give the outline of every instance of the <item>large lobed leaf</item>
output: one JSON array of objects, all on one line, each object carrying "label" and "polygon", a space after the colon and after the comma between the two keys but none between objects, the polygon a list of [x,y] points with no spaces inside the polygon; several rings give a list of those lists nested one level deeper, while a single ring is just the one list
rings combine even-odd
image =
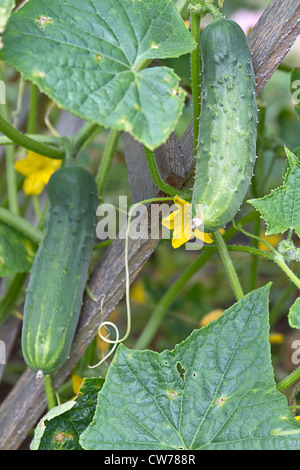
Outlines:
[{"label": "large lobed leaf", "polygon": [[11,17],[3,37],[4,47],[0,54],[0,58],[16,67],[26,78],[36,83],[43,92],[49,96],[61,107],[82,118],[109,127],[129,132],[138,140],[153,149],[163,143],[174,129],[182,110],[185,94],[179,86],[179,78],[171,69],[164,67],[156,67],[140,70],[143,63],[146,59],[177,57],[193,50],[196,44],[171,0],[52,0],[31,0]]},{"label": "large lobed leaf", "polygon": [[123,346],[119,347],[102,389],[98,397],[98,402],[93,422],[81,436],[80,442],[84,449],[122,450],[147,449],[153,450],[200,449],[225,449],[229,450],[248,449],[300,449],[300,426],[288,409],[286,398],[277,390],[273,375],[268,334],[268,306],[269,284],[250,293],[230,308],[220,317],[201,330],[195,330],[187,340],[176,346],[174,350],[159,354],[152,351],[131,351]]}]

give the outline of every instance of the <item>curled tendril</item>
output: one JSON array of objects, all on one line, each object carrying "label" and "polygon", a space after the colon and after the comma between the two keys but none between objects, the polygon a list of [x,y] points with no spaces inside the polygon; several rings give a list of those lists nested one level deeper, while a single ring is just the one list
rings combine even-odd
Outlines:
[{"label": "curled tendril", "polygon": [[[125,341],[128,337],[130,333],[131,329],[131,318],[130,295],[130,277],[128,257],[129,234],[132,215],[133,211],[140,205],[147,204],[152,202],[167,201],[171,201],[174,199],[171,197],[161,197],[159,198],[153,198],[142,201],[135,204],[130,208],[128,215],[128,219],[126,231],[125,246],[125,268],[126,290],[126,297],[127,319],[127,328],[124,336],[120,338],[119,328],[113,322],[107,321],[101,322],[98,328],[98,334],[102,341],[113,345],[109,352],[96,364],[92,366],[89,365],[89,368],[95,368],[99,366],[106,361],[109,356],[111,356],[119,344]],[[102,327],[107,330],[107,327],[112,327],[115,331],[116,337],[113,341],[106,336],[104,336],[101,332]],[[105,297],[104,293],[100,306],[100,310],[103,316],[103,304]]]}]

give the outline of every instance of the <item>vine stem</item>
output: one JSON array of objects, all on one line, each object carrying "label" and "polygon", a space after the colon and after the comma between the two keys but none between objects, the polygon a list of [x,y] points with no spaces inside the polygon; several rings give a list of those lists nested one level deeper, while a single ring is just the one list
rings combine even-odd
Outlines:
[{"label": "vine stem", "polygon": [[14,127],[0,114],[0,131],[12,141],[16,144],[22,147],[47,157],[57,159],[61,159],[64,155],[64,150],[59,149],[51,147],[47,145],[37,141],[26,135],[21,132]]},{"label": "vine stem", "polygon": [[47,402],[48,407],[48,411],[49,411],[56,406],[56,401],[54,392],[51,379],[51,376],[46,374],[46,375],[43,376],[44,380],[44,385]]},{"label": "vine stem", "polygon": [[221,257],[229,279],[236,298],[239,302],[244,296],[243,290],[234,267],[232,261],[230,257],[224,240],[222,236],[219,231],[213,233],[213,237]]},{"label": "vine stem", "polygon": [[299,290],[300,288],[300,280],[294,273],[287,265],[285,262],[283,256],[278,253],[274,256],[274,260],[277,265],[281,268],[290,279],[297,287]]},{"label": "vine stem", "polygon": [[102,126],[99,125],[94,123],[89,123],[89,122],[82,126],[82,127],[75,135],[73,139],[73,150],[74,154],[76,154],[94,137],[102,130]]},{"label": "vine stem", "polygon": [[37,124],[38,106],[38,89],[36,85],[32,83],[30,85],[30,104],[28,117],[27,128],[27,133],[30,134],[34,134],[36,131]]},{"label": "vine stem", "polygon": [[187,201],[191,200],[191,196],[192,192],[188,190],[183,190],[177,189],[173,187],[164,181],[161,177],[155,161],[154,153],[146,147],[144,147],[146,157],[149,170],[154,183],[159,189],[170,196],[180,196]]},{"label": "vine stem", "polygon": [[298,368],[280,382],[277,385],[277,389],[281,392],[283,391],[300,379],[300,367],[298,367]]},{"label": "vine stem", "polygon": [[[48,136],[33,134],[27,134],[27,137],[40,143],[55,147],[59,147],[60,143],[60,139],[56,137],[52,136]],[[14,145],[14,143],[11,139],[6,136],[0,136],[0,145]]]},{"label": "vine stem", "polygon": [[100,202],[103,199],[103,195],[107,179],[112,163],[113,159],[117,146],[119,138],[120,133],[118,130],[112,129],[109,134],[109,135],[104,151],[99,167],[98,172],[96,178],[96,182],[98,190],[98,196]]},{"label": "vine stem", "polygon": [[42,232],[26,220],[21,217],[17,216],[8,210],[0,207],[0,221],[3,222],[19,231],[35,243],[40,243],[42,236]]},{"label": "vine stem", "polygon": [[[19,208],[18,195],[17,182],[16,171],[14,167],[15,155],[15,150],[14,146],[6,146],[5,150],[6,168],[6,179],[8,202],[9,208],[15,215],[19,216]],[[8,123],[10,118],[9,114],[9,110],[7,104],[1,104],[1,112],[7,121]]]}]

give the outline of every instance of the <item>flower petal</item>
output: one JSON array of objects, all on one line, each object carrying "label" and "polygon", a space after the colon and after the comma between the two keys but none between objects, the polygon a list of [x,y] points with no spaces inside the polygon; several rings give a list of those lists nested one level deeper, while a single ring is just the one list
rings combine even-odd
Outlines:
[{"label": "flower petal", "polygon": [[194,231],[194,233],[195,237],[201,240],[205,243],[209,244],[213,243],[213,239],[206,233],[205,232],[201,232],[200,230],[196,228]]},{"label": "flower petal", "polygon": [[176,212],[178,212],[179,211],[174,211],[168,216],[162,219],[162,225],[170,230],[173,230],[174,228],[174,220],[176,216]]},{"label": "flower petal", "polygon": [[23,187],[24,191],[27,196],[34,195],[39,195],[43,190],[45,185],[41,177],[38,172],[36,172],[29,176],[27,176],[24,182]]},{"label": "flower petal", "polygon": [[176,195],[174,198],[174,202],[179,209],[183,210],[183,207],[186,206],[190,206],[192,205],[188,202],[182,199]]}]

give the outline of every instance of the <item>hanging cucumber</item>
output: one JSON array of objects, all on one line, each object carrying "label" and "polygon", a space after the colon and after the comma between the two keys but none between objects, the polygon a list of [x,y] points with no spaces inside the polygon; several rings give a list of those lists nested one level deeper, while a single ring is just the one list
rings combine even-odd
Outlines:
[{"label": "hanging cucumber", "polygon": [[192,204],[192,216],[196,224],[201,217],[196,205],[201,204],[204,211],[204,232],[213,232],[225,226],[236,214],[245,196],[250,183],[256,158],[257,110],[255,91],[255,76],[252,63],[251,53],[245,36],[239,25],[231,20],[222,18],[213,22],[204,29],[201,40],[202,66],[203,75],[201,93],[201,112],[199,122],[199,136],[196,161],[196,173],[193,191]]},{"label": "hanging cucumber", "polygon": [[26,364],[33,370],[49,374],[60,368],[68,356],[77,324],[87,277],[89,264],[95,237],[97,197],[97,188],[93,177],[85,168],[72,166],[60,169],[53,174],[47,186],[47,192],[49,200],[49,210],[43,233],[43,238],[35,257],[31,272],[30,279],[25,301],[22,337],[22,351]]}]

